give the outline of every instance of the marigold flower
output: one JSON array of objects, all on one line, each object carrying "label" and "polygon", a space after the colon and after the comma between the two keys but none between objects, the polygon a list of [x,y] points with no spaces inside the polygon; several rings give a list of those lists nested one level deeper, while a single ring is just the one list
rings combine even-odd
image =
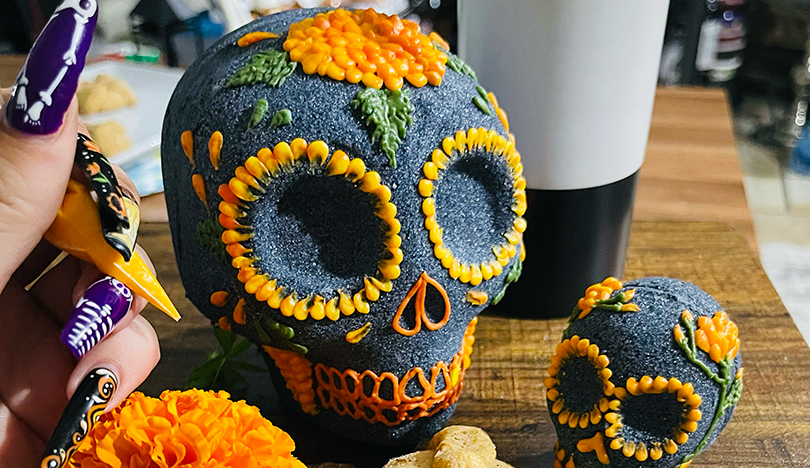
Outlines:
[{"label": "marigold flower", "polygon": [[291,455],[296,445],[289,435],[262,417],[258,409],[242,401],[232,402],[228,393],[192,389],[187,391],[165,391],[159,399],[147,397],[139,392],[132,393],[120,406],[103,416],[81,444],[68,465],[72,468],[208,468],[257,468],[262,467],[305,468],[304,464]]},{"label": "marigold flower", "polygon": [[370,9],[352,11],[339,9],[317,15],[291,25],[283,47],[288,53],[291,61],[301,63],[304,73],[324,75],[336,80],[354,83],[362,82],[365,86],[380,89],[384,86],[390,90],[400,90],[406,80],[417,88],[429,83],[435,87],[440,84],[446,71],[447,56],[432,44],[431,38],[421,33],[418,23],[375,12]]},{"label": "marigold flower", "polygon": [[698,328],[695,332],[695,341],[699,348],[705,352],[707,352],[712,360],[719,363],[722,359],[733,359],[739,350],[740,345],[740,341],[738,337],[738,328],[735,323],[731,321],[726,313],[722,311],[717,311],[713,318],[702,316],[698,318],[697,322]]},{"label": "marigold flower", "polygon": [[[623,287],[623,283],[614,277],[608,277],[603,281],[590,286],[587,288],[584,296],[578,300],[577,306],[581,312],[577,318],[583,318],[590,313],[598,302],[609,299],[613,293]],[[629,300],[633,297],[632,295],[625,300]]]}]

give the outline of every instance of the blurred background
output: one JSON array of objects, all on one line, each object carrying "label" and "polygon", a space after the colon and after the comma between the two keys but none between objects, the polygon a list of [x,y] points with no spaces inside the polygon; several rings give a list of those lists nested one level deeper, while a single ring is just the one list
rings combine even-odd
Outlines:
[{"label": "blurred background", "polygon": [[[806,338],[810,337],[810,131],[806,116],[810,97],[810,2],[799,0],[671,0],[659,74],[659,85],[719,88],[726,92],[742,178],[755,236],[750,242],[758,248],[765,269]],[[361,2],[328,0],[100,0],[100,20],[80,91],[82,111],[93,135],[111,159],[126,168],[144,195],[162,192],[159,162],[160,117],[183,70],[207,47],[223,35],[258,16],[292,8],[325,7],[371,8],[419,22],[424,32],[437,31],[457,51],[457,0],[372,0]],[[22,60],[59,0],[3,0],[7,10],[0,17],[0,86],[12,85]],[[154,203],[159,207],[145,215],[161,220],[160,197]]]}]

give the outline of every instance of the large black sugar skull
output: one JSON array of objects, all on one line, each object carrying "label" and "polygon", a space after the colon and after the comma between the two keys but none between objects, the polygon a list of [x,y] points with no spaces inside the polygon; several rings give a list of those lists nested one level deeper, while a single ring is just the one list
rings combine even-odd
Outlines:
[{"label": "large black sugar skull", "polygon": [[624,285],[613,277],[590,287],[579,301],[550,365],[546,382],[548,408],[558,436],[554,468],[594,468],[606,465],[623,468],[655,468],[686,467],[693,457],[710,445],[729,421],[742,391],[742,370],[737,327],[714,299],[695,285],[674,279],[651,277],[630,282]]},{"label": "large black sugar skull", "polygon": [[478,83],[468,66],[447,51],[440,36],[420,34],[416,24],[370,11],[299,10],[261,18],[219,41],[185,73],[170,103],[164,125],[162,149],[167,201],[177,259],[188,296],[207,317],[264,347],[274,382],[288,403],[324,427],[364,441],[405,445],[430,436],[448,420],[460,395],[472,345],[477,314],[503,294],[508,284],[519,277],[524,254],[525,179],[504,112]]}]

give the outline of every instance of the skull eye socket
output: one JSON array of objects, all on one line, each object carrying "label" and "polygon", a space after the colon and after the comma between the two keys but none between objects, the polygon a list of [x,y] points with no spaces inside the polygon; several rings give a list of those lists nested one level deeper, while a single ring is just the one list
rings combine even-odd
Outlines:
[{"label": "skull eye socket", "polygon": [[350,181],[343,178],[326,178],[304,175],[283,186],[257,203],[252,223],[254,230],[253,246],[256,251],[269,253],[261,256],[255,265],[295,290],[327,296],[337,289],[354,290],[362,288],[364,275],[374,276],[379,258],[385,249],[383,232],[379,228],[379,219],[374,215],[375,203],[370,196],[358,190]]},{"label": "skull eye socket", "polygon": [[678,431],[683,415],[684,405],[677,401],[677,396],[669,393],[661,394],[644,394],[637,396],[631,396],[622,401],[621,413],[623,426],[621,432],[624,439],[639,442],[643,442],[650,446],[656,441],[662,441],[666,438],[671,438],[673,431]]},{"label": "skull eye socket", "polygon": [[604,396],[604,385],[599,373],[587,356],[576,356],[568,359],[560,369],[558,391],[565,396],[565,405],[571,412],[582,413],[590,412]]},{"label": "skull eye socket", "polygon": [[608,400],[614,393],[614,386],[609,380],[612,374],[608,367],[609,361],[606,355],[600,353],[598,346],[590,343],[588,339],[581,339],[576,335],[559,344],[548,371],[549,376],[545,381],[549,406],[560,424],[567,424],[572,428],[579,427],[583,429],[602,420],[603,415],[614,403]]},{"label": "skull eye socket", "polygon": [[643,376],[641,379],[629,378],[624,388],[618,386],[614,392],[619,400],[612,402],[610,408],[614,411],[605,415],[605,420],[611,425],[605,431],[605,435],[612,439],[609,446],[614,450],[620,451],[626,457],[635,457],[639,462],[650,458],[656,461],[665,454],[675,454],[679,447],[689,440],[689,433],[696,431],[703,414],[698,408],[703,399],[695,393],[693,385],[689,383],[683,384],[676,378],[672,378]]},{"label": "skull eye socket", "polygon": [[461,131],[443,140],[441,149],[435,149],[423,167],[424,178],[418,184],[418,192],[423,198],[422,209],[430,239],[434,246],[434,253],[453,278],[474,286],[500,274],[522,246],[522,234],[527,226],[523,217],[526,207],[525,180],[522,176],[522,167],[519,154],[512,143],[491,130],[471,128],[466,133]]},{"label": "skull eye socket", "polygon": [[398,277],[403,256],[395,205],[390,202],[391,192],[377,172],[367,171],[362,160],[354,158],[339,150],[330,155],[328,147],[321,141],[310,143],[297,138],[289,144],[281,142],[272,151],[265,147],[235,170],[235,176],[218,190],[221,199],[219,222],[226,229],[221,238],[246,291],[285,315],[301,320],[309,318],[337,320],[339,316],[370,312],[370,302],[377,302],[382,292],[391,291],[391,281]]},{"label": "skull eye socket", "polygon": [[435,187],[436,221],[443,230],[443,242],[463,264],[479,264],[493,256],[492,246],[503,243],[503,234],[510,229],[514,217],[509,208],[511,204],[511,188],[508,183],[510,179],[506,164],[499,164],[484,152],[470,154],[446,169],[441,180]]}]

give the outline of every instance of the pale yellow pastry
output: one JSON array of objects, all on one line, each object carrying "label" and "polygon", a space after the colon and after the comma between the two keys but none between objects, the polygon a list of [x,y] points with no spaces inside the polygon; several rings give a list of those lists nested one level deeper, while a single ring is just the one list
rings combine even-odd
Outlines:
[{"label": "pale yellow pastry", "polygon": [[430,441],[427,448],[436,450],[433,468],[492,468],[496,460],[496,448],[487,433],[478,427],[460,426],[449,426],[438,432]]},{"label": "pale yellow pastry", "polygon": [[79,103],[79,112],[86,115],[106,111],[116,110],[121,108],[134,106],[137,102],[135,94],[131,87],[124,81],[105,74],[100,74],[91,82],[80,82],[77,92],[77,96]]},{"label": "pale yellow pastry", "polygon": [[109,121],[93,126],[88,124],[88,129],[91,137],[102,150],[104,155],[111,157],[128,149],[133,145],[127,134],[125,129],[116,121]]}]

